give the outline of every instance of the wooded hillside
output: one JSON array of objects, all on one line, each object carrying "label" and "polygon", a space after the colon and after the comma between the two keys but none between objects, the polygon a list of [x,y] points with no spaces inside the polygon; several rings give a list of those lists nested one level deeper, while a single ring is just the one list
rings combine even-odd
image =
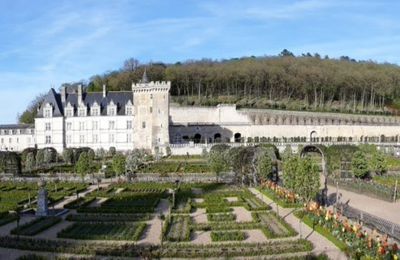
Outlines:
[{"label": "wooded hillside", "polygon": [[317,54],[304,54],[300,56],[295,56],[285,49],[279,56],[249,57],[226,60],[194,60],[173,64],[156,63],[146,64],[141,64],[133,58],[126,60],[122,68],[118,70],[91,77],[86,84],[88,91],[102,91],[102,85],[106,84],[108,90],[130,90],[132,82],[140,81],[145,67],[149,79],[154,81],[165,80],[172,82],[171,94],[175,102],[186,105],[215,105],[219,103],[234,103],[241,107],[267,108],[355,113],[377,113],[382,114],[397,113],[397,108],[400,108],[400,67],[392,64],[382,64],[369,61],[356,61],[345,56],[338,59],[322,58]]}]

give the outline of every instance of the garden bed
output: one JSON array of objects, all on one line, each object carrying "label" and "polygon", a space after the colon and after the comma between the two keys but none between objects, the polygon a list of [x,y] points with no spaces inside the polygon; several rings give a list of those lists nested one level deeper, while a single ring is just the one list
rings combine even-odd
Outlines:
[{"label": "garden bed", "polygon": [[18,227],[11,230],[11,234],[18,235],[34,236],[35,235],[49,228],[58,223],[62,220],[60,217],[41,217],[36,219]]},{"label": "garden bed", "polygon": [[176,215],[169,217],[171,218],[166,220],[165,228],[166,226],[165,234],[165,238],[166,240],[175,242],[182,241],[190,241],[190,235],[191,231],[190,222],[190,217],[188,216]]},{"label": "garden bed", "polygon": [[211,222],[216,222],[221,221],[219,222],[231,221],[235,221],[236,219],[236,215],[232,213],[222,213],[220,214],[208,214],[207,216],[207,220]]},{"label": "garden bed", "polygon": [[103,213],[95,214],[88,213],[86,214],[72,214],[67,216],[66,220],[70,221],[79,222],[131,222],[146,221],[151,219],[153,215],[149,214],[101,214]]},{"label": "garden bed", "polygon": [[212,231],[211,234],[211,238],[213,242],[226,241],[241,241],[246,239],[246,235],[245,232],[241,231]]},{"label": "garden bed", "polygon": [[142,223],[137,224],[133,223],[128,224],[124,223],[75,223],[58,233],[57,237],[64,238],[76,239],[89,240],[124,240],[135,241],[139,240],[145,229],[148,224]]}]

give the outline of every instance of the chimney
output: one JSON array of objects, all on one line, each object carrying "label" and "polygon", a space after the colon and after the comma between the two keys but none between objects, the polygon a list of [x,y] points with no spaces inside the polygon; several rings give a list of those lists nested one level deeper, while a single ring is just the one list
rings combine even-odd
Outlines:
[{"label": "chimney", "polygon": [[107,93],[106,90],[106,86],[107,85],[103,84],[103,98],[105,98]]},{"label": "chimney", "polygon": [[66,87],[64,86],[62,87],[61,88],[61,99],[62,103],[65,103],[66,101]]},{"label": "chimney", "polygon": [[80,83],[78,86],[78,101],[79,105],[83,100],[82,93],[82,86]]}]

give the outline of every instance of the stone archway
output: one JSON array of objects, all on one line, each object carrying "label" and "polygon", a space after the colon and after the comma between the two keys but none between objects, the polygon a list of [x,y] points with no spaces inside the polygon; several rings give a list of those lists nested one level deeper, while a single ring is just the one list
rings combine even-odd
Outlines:
[{"label": "stone archway", "polygon": [[321,194],[321,203],[324,205],[328,204],[327,203],[327,191],[328,193],[327,183],[328,173],[327,164],[326,151],[325,153],[326,147],[322,145],[307,145],[302,148],[302,149],[299,154],[301,158],[304,158],[307,154],[308,153],[317,153],[321,155],[322,176],[321,176],[320,180],[320,184],[323,188]]},{"label": "stone archway", "polygon": [[200,143],[201,142],[201,138],[202,138],[201,134],[197,133],[196,133],[193,138],[194,143]]},{"label": "stone archway", "polygon": [[220,133],[216,133],[215,135],[214,133],[214,142],[217,143],[221,143],[222,140],[221,135]]}]

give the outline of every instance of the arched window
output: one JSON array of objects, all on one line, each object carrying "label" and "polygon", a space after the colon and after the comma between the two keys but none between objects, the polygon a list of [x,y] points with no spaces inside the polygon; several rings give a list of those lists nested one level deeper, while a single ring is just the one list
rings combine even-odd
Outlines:
[{"label": "arched window", "polygon": [[234,136],[234,142],[239,143],[241,142],[241,134],[239,133],[235,133]]},{"label": "arched window", "polygon": [[216,133],[214,136],[214,142],[216,143],[220,143],[221,141],[221,134],[220,133]]},{"label": "arched window", "polygon": [[195,134],[193,139],[194,143],[200,143],[201,142],[201,138],[202,138],[200,134],[198,133]]}]

